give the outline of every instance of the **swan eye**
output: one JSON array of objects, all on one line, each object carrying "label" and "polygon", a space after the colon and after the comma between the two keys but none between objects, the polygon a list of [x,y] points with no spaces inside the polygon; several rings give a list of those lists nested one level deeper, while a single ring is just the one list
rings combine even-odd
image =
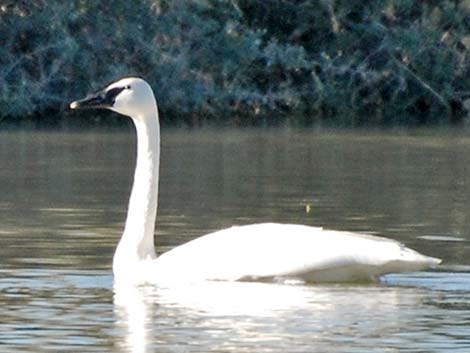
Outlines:
[{"label": "swan eye", "polygon": [[131,89],[131,85],[128,85],[124,88],[128,89]]}]

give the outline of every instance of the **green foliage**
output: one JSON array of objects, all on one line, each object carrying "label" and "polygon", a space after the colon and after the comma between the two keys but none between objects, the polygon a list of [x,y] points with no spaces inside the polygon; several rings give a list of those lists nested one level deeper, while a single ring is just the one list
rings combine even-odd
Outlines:
[{"label": "green foliage", "polygon": [[0,117],[43,116],[63,112],[68,102],[125,75],[139,75],[145,77],[155,89],[164,121],[196,125],[208,122],[223,124],[277,124],[284,122],[301,125],[318,124],[333,126],[343,126],[445,123],[460,121],[466,116],[465,101],[470,99],[470,0],[439,0],[420,2],[409,0],[364,1],[354,0],[143,0],[106,2],[87,0],[0,0]]}]

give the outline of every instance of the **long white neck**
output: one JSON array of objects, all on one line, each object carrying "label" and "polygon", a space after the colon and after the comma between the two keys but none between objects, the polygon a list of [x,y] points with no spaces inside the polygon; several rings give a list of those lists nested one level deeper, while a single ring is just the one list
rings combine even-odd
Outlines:
[{"label": "long white neck", "polygon": [[124,232],[116,250],[113,261],[113,270],[115,274],[127,271],[129,265],[135,262],[147,259],[152,259],[156,258],[154,243],[154,231],[157,208],[160,149],[160,134],[157,108],[155,105],[155,112],[151,112],[153,116],[141,117],[133,117],[137,133],[137,159],[132,190],[130,198],[125,228]]}]

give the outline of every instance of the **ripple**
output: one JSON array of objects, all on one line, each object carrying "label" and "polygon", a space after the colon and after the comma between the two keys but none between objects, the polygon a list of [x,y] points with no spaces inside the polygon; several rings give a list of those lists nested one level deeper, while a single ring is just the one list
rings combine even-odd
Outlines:
[{"label": "ripple", "polygon": [[452,236],[436,235],[425,235],[421,236],[417,236],[418,239],[420,239],[432,241],[451,242],[463,242],[467,241],[466,239],[459,237]]}]

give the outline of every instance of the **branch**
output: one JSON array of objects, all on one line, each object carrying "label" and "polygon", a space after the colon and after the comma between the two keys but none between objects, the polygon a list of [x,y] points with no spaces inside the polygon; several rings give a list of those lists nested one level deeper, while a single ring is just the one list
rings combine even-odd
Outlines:
[{"label": "branch", "polygon": [[450,117],[451,115],[451,109],[449,104],[443,96],[441,95],[436,91],[427,83],[416,74],[409,68],[395,57],[392,55],[390,55],[394,63],[400,67],[402,69],[418,83],[421,87],[427,91],[432,95],[437,98],[437,99],[441,105],[445,108],[447,116]]}]

